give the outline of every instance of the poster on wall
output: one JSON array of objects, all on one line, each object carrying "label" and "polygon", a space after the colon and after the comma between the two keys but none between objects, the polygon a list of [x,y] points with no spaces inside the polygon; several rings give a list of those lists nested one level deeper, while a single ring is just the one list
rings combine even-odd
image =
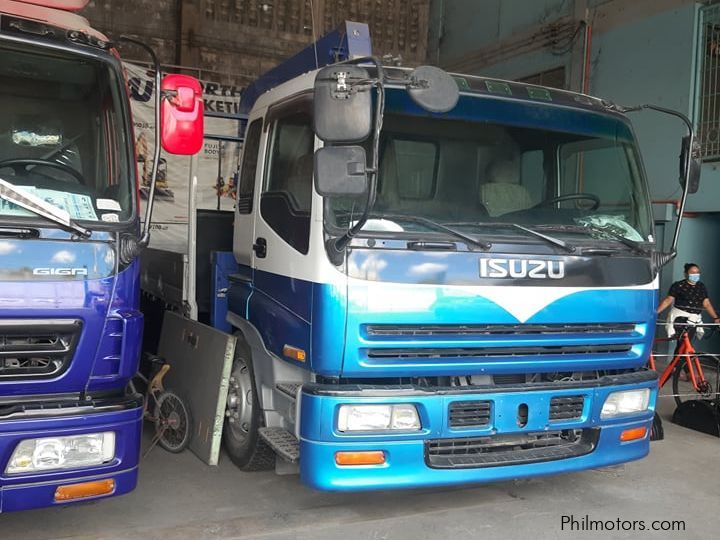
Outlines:
[{"label": "poster on wall", "polygon": [[[196,158],[197,194],[197,208],[232,211],[234,207],[239,162],[242,145],[239,141],[213,139],[212,136],[236,138],[241,132],[240,120],[229,118],[205,118],[205,145]],[[191,157],[172,155],[162,151],[158,169],[154,208],[152,218],[150,247],[183,253],[187,252],[187,246],[191,161]],[[134,125],[135,141],[143,218],[151,179],[154,144],[155,115],[154,106],[154,73],[145,66],[125,63],[129,82]],[[219,98],[217,89],[225,87],[209,81],[202,81],[206,110],[217,110],[221,100],[223,111],[237,111],[240,103],[239,92],[235,90],[227,91]]]}]

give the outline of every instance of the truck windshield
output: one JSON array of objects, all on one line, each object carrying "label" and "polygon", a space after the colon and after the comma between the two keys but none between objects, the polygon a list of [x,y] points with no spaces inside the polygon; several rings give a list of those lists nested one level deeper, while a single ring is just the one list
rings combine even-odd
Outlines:
[{"label": "truck windshield", "polygon": [[[128,220],[132,212],[132,185],[126,150],[129,142],[120,102],[121,85],[112,68],[101,62],[67,54],[24,49],[0,44],[0,177],[17,188],[28,192],[67,212],[72,220],[116,222]],[[0,220],[5,221],[34,217],[33,213],[6,200],[0,198]]]},{"label": "truck windshield", "polygon": [[[552,230],[553,236],[573,235],[607,239],[612,235],[597,235],[598,228],[636,242],[650,241],[652,233],[648,197],[632,133],[622,119],[581,109],[463,96],[452,116],[398,113],[398,109],[413,110],[399,91],[389,92],[382,134],[377,199],[364,233],[380,231],[396,233],[430,231],[417,221],[403,221],[402,215],[421,217],[467,232],[483,236],[493,232],[518,235],[524,234],[513,225]],[[341,229],[356,219],[363,203],[345,200],[330,201],[329,217]]]}]

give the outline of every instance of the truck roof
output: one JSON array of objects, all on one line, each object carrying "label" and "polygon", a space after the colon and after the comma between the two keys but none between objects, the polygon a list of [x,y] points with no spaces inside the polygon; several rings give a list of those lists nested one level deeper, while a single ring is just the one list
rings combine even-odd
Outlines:
[{"label": "truck roof", "polygon": [[[481,95],[520,100],[524,101],[584,109],[596,112],[615,115],[624,118],[625,116],[608,108],[609,102],[596,97],[570,91],[505,80],[472,75],[450,73],[460,88],[461,94],[470,95]],[[267,107],[284,98],[312,89],[316,73],[320,70],[312,70],[280,84],[259,96],[254,108],[262,108]],[[407,68],[392,66],[384,66],[386,73],[390,78],[399,78],[411,72],[413,68]],[[386,86],[390,88],[402,86],[389,81]],[[372,75],[375,71],[375,67],[367,67]]]},{"label": "truck roof", "polygon": [[0,14],[7,14],[44,23],[67,30],[74,30],[82,32],[107,42],[107,37],[91,27],[87,19],[73,12],[80,9],[87,4],[89,0],[30,0],[26,1],[8,0],[0,0]]}]

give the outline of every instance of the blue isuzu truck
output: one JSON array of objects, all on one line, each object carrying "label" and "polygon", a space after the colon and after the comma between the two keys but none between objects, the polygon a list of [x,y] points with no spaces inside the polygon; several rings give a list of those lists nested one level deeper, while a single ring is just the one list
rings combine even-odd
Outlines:
[{"label": "blue isuzu truck", "polygon": [[[628,109],[586,95],[489,78],[447,74],[434,67],[384,67],[372,54],[367,25],[349,23],[258,79],[242,93],[247,122],[234,211],[212,217],[235,231],[225,244],[196,259],[197,275],[214,276],[206,297],[185,298],[183,304],[202,306],[195,321],[186,317],[187,335],[206,322],[234,337],[235,349],[225,402],[223,439],[229,456],[245,471],[276,466],[281,473],[297,469],[306,485],[331,491],[453,485],[550,474],[607,466],[646,456],[657,393],[656,374],[645,367],[653,340],[660,268],[674,256],[678,234],[665,252],[655,238],[647,180],[628,112],[647,107],[678,117],[687,129],[680,158],[684,196],[697,188],[697,151],[690,122],[678,113],[648,106]],[[208,362],[213,354],[199,343],[196,357]],[[198,249],[211,238],[198,235]]]}]

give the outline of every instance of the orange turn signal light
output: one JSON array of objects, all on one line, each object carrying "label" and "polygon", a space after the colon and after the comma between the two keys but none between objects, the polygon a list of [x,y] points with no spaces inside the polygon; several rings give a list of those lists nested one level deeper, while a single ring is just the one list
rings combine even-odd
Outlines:
[{"label": "orange turn signal light", "polygon": [[343,451],[335,453],[335,460],[337,465],[342,465],[346,466],[350,465],[379,465],[385,463],[385,453],[382,451],[360,451],[354,452]]},{"label": "orange turn signal light", "polygon": [[620,442],[626,442],[643,439],[647,433],[647,427],[639,427],[625,430],[621,433],[620,438]]},{"label": "orange turn signal light", "polygon": [[111,479],[102,480],[70,485],[60,486],[56,489],[54,497],[55,502],[61,502],[86,498],[110,494],[114,492],[115,488],[115,481]]},{"label": "orange turn signal light", "polygon": [[286,344],[283,348],[283,355],[288,358],[301,362],[306,362],[306,352],[303,350]]}]

